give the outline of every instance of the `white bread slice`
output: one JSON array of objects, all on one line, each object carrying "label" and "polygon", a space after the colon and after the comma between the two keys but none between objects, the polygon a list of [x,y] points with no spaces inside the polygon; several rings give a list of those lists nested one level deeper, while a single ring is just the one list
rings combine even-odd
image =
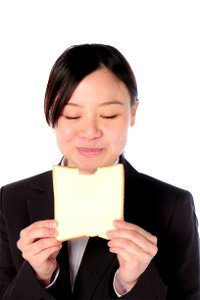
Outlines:
[{"label": "white bread slice", "polygon": [[113,228],[113,220],[118,219],[123,219],[124,201],[124,171],[122,163],[113,166],[98,168],[94,174],[90,175],[80,174],[78,169],[59,166],[53,166],[54,207],[54,214],[55,218],[58,222],[58,234],[57,239],[61,241],[84,236],[98,236],[107,239],[106,232],[107,231]]}]

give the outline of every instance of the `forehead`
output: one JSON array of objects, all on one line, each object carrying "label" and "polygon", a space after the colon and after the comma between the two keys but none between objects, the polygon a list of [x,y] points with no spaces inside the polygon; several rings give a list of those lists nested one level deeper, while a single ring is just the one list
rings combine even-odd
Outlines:
[{"label": "forehead", "polygon": [[110,71],[106,68],[101,68],[91,73],[81,80],[81,81],[76,88],[68,102],[70,103],[79,101],[83,101],[84,98],[88,100],[93,99],[93,101],[106,101],[126,99],[130,99],[130,94],[125,84]]}]

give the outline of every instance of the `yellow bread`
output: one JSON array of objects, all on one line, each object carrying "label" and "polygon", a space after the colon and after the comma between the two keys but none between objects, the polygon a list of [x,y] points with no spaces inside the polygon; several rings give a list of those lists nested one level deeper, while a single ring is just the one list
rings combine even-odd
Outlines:
[{"label": "yellow bread", "polygon": [[107,239],[106,232],[107,231],[113,228],[113,220],[118,219],[123,219],[124,201],[124,171],[122,163],[113,166],[98,168],[96,172],[92,175],[80,174],[78,169],[59,166],[53,166],[54,207],[54,214],[55,218],[58,222],[58,234],[57,239],[61,241],[84,236],[98,236]]}]

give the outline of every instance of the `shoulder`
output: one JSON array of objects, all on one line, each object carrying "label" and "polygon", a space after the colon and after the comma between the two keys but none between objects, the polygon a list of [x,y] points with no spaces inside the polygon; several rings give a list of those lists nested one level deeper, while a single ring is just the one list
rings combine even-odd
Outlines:
[{"label": "shoulder", "polygon": [[133,203],[142,209],[146,208],[146,210],[153,213],[158,212],[163,216],[165,216],[167,212],[173,214],[175,210],[178,211],[183,209],[186,211],[195,212],[193,196],[189,191],[184,189],[150,176],[146,174],[141,173],[137,171],[125,160],[124,164],[125,172],[125,194],[129,204]]},{"label": "shoulder", "polygon": [[180,228],[180,233],[183,230],[182,225],[187,226],[188,229],[197,228],[198,222],[196,217],[194,201],[191,193],[184,189],[158,179],[142,173],[137,172],[126,160],[124,165],[125,169],[125,215],[127,220],[134,222],[149,231],[160,237],[164,233],[170,228],[174,228],[174,230]]},{"label": "shoulder", "polygon": [[126,160],[124,158],[124,163],[123,161],[125,172],[125,179],[127,182],[127,184],[131,186],[131,185],[140,190],[140,192],[145,191],[151,194],[152,193],[166,195],[169,197],[169,195],[185,196],[192,197],[190,192],[189,191],[177,186],[167,182],[165,182],[159,179],[143,173],[141,173],[134,169],[132,165]]},{"label": "shoulder", "polygon": [[45,190],[49,189],[49,185],[53,184],[52,183],[52,171],[49,170],[49,171],[44,172],[27,178],[14,182],[8,184],[1,187],[1,193],[3,193],[5,195],[11,195],[11,194],[16,196],[18,193],[21,194],[25,191],[31,189],[37,188],[38,189]]},{"label": "shoulder", "polygon": [[176,186],[172,184],[150,176],[146,174],[141,173],[140,172],[138,177],[141,184],[142,185],[144,185],[146,189],[150,192],[153,192],[157,194],[162,194],[164,197],[164,195],[168,197],[171,195],[174,197],[174,196],[179,197],[185,196],[190,198],[192,197],[191,193],[187,190],[183,188]]}]

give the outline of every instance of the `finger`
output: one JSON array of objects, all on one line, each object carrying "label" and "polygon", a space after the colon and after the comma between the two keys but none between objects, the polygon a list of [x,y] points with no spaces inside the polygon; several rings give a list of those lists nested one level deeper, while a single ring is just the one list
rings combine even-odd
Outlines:
[{"label": "finger", "polygon": [[[117,229],[121,229],[133,231],[139,234],[144,237],[148,240],[152,242],[153,244],[157,244],[157,238],[153,235],[147,231],[140,227],[134,224],[126,222],[122,220],[115,220],[113,223],[116,228]],[[111,233],[115,230],[110,230],[109,233],[111,232]]]},{"label": "finger", "polygon": [[58,253],[61,247],[61,245],[59,246],[55,246],[44,249],[40,254],[34,256],[27,260],[29,261],[29,262],[35,270],[36,269],[43,268],[44,266],[44,264],[48,264],[50,257],[53,260],[57,259],[56,258],[55,253]]},{"label": "finger", "polygon": [[39,240],[31,245],[32,246],[27,246],[26,250],[23,251],[22,255],[24,258],[25,259],[29,261],[33,261],[37,259],[41,260],[40,259],[43,255],[43,253],[48,253],[48,251],[51,251],[47,249],[57,249],[54,251],[58,251],[61,249],[62,245],[60,242],[55,239],[41,239]]},{"label": "finger", "polygon": [[145,250],[149,248],[157,246],[156,245],[156,243],[153,243],[145,237],[139,233],[133,230],[116,229],[116,230],[111,231],[109,234],[109,236],[113,242],[114,243],[117,239],[122,244],[125,249],[126,245],[130,245],[133,243],[137,245],[139,247]]},{"label": "finger", "polygon": [[61,248],[62,248],[62,244],[60,244],[59,248],[58,246],[59,249],[50,255],[53,259],[57,259],[55,258],[57,257],[59,253]]},{"label": "finger", "polygon": [[156,245],[152,244],[153,243],[148,242],[142,247],[136,243],[128,239],[115,239],[117,238],[113,239],[108,242],[108,247],[109,245],[110,249],[124,249],[127,253],[139,256],[143,255],[144,252],[152,257],[156,254],[158,250]]},{"label": "finger", "polygon": [[27,228],[22,230],[20,233],[20,238],[21,242],[19,242],[25,244],[23,245],[30,244],[36,240],[37,239],[48,237],[56,237],[58,233],[55,228],[51,227],[44,227],[32,226],[32,225]]},{"label": "finger", "polygon": [[40,239],[28,246],[27,247],[24,251],[26,254],[27,252],[29,257],[34,256],[39,254],[46,249],[53,247],[58,247],[62,244],[54,238],[42,238],[44,239]]},{"label": "finger", "polygon": [[153,257],[147,253],[145,252],[138,253],[136,256],[136,254],[132,254],[126,251],[125,249],[121,248],[114,247],[109,249],[109,250],[111,253],[115,253],[117,255],[120,265],[126,263],[126,267],[129,268],[135,268],[142,267],[149,264]]},{"label": "finger", "polygon": [[138,245],[133,243],[128,240],[125,241],[127,242],[123,242],[126,240],[118,239],[113,239],[108,242],[108,244],[110,252],[116,252],[114,253],[119,254],[122,248],[124,251],[130,254],[137,255],[135,256],[140,256],[141,249]]},{"label": "finger", "polygon": [[49,220],[44,220],[35,222],[33,223],[28,227],[26,228],[42,228],[40,227],[54,228],[58,226],[58,222],[56,220],[52,219],[47,219]]},{"label": "finger", "polygon": [[129,230],[133,230],[139,233],[148,239],[152,240],[154,243],[154,238],[156,237],[149,232],[145,230],[139,226],[135,224],[127,222],[123,220],[114,220],[114,222],[113,223],[115,227],[120,229],[120,228]]},{"label": "finger", "polygon": [[24,235],[31,230],[39,228],[48,228],[52,229],[57,227],[58,225],[58,224],[56,220],[45,220],[41,221],[38,221],[33,223],[27,227],[22,230],[21,229],[21,234]]}]

